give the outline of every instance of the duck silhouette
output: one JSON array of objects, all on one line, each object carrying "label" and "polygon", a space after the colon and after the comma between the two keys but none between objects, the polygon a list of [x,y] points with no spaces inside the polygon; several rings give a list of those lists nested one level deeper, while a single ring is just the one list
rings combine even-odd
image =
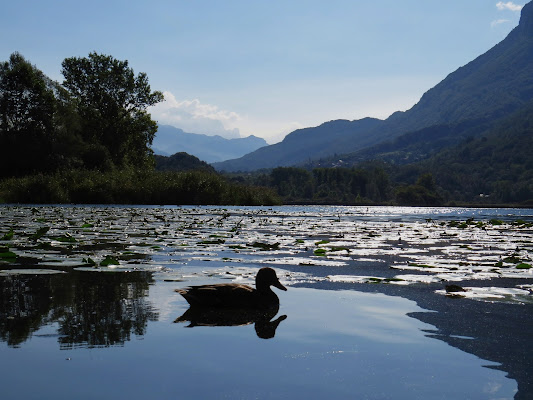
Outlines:
[{"label": "duck silhouette", "polygon": [[228,308],[247,309],[265,309],[275,307],[279,307],[279,297],[272,291],[271,286],[273,286],[284,291],[288,290],[280,283],[274,268],[264,267],[259,270],[256,276],[256,287],[255,289],[247,285],[231,283],[219,284],[213,284],[198,286],[193,286],[181,289],[176,289],[177,293],[181,294],[192,307]]}]

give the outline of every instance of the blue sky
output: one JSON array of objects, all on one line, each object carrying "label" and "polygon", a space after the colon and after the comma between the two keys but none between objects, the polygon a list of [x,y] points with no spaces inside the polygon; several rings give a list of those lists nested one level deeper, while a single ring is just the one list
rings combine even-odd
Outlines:
[{"label": "blue sky", "polygon": [[306,0],[127,0],[94,0],[89,2],[50,0],[1,0],[0,17],[0,60],[7,60],[11,52],[18,51],[50,77],[61,82],[61,61],[67,57],[86,56],[93,50],[128,62],[135,72],[147,72],[152,89],[165,92],[166,101],[150,110],[154,119],[195,133],[218,134],[228,137],[257,135],[273,143],[297,128],[314,126],[333,119],[359,119],[367,116],[385,118],[393,112],[411,108],[424,93],[456,69],[480,55],[502,40],[518,24],[521,6],[527,1],[467,0]]}]

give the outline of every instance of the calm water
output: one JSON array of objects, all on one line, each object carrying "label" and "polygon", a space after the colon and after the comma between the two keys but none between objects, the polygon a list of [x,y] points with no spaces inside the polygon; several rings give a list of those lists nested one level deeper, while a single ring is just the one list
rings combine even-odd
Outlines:
[{"label": "calm water", "polygon": [[[439,399],[533,399],[533,315],[531,258],[533,251],[533,210],[330,207],[227,208],[193,207],[30,207],[0,206],[0,323],[0,378],[3,399],[93,398],[155,399],[182,398]],[[267,265],[274,267],[288,291],[278,293],[282,305],[269,321],[243,320],[241,326],[189,326],[189,322],[175,322],[189,307],[174,289],[192,284],[238,281],[251,284],[258,268]],[[460,284],[466,291],[459,297],[445,296],[444,284]],[[217,321],[217,325],[229,324],[227,317]]]}]

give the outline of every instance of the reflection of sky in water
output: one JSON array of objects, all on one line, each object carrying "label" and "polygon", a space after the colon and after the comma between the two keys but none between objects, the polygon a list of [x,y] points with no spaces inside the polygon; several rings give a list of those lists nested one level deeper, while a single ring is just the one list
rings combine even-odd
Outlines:
[{"label": "reflection of sky in water", "polygon": [[[151,292],[150,299],[157,307],[162,304],[159,322],[150,322],[145,336],[134,338],[124,346],[101,349],[77,349],[60,351],[54,336],[37,336],[17,350],[0,346],[1,359],[11,361],[0,363],[0,375],[2,379],[2,398],[74,398],[78,399],[111,398],[137,399],[194,398],[274,398],[425,399],[467,399],[512,398],[517,388],[515,381],[506,378],[504,372],[485,367],[493,364],[449,346],[444,342],[424,336],[423,330],[432,330],[432,326],[406,316],[407,312],[422,311],[414,302],[397,297],[348,291],[328,291],[294,288],[280,294],[281,304],[280,313],[289,317],[278,326],[275,338],[268,340],[258,339],[252,325],[237,327],[204,327],[186,328],[184,324],[173,324],[173,320],[187,309],[187,304],[173,293],[174,283],[160,283],[157,290]],[[50,327],[44,327],[41,332],[51,333]]]}]

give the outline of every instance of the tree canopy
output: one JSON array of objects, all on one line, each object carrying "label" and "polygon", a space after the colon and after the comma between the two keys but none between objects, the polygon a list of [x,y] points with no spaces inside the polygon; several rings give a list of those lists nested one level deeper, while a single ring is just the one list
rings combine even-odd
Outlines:
[{"label": "tree canopy", "polygon": [[56,85],[19,53],[13,53],[9,60],[0,64],[0,145],[2,152],[0,159],[0,176],[11,175],[21,175],[46,170],[50,164],[53,144],[57,141],[55,126],[55,120],[57,105],[55,90],[58,89]]},{"label": "tree canopy", "polygon": [[157,125],[146,111],[147,107],[151,106],[163,100],[163,94],[158,91],[151,92],[146,73],[135,74],[126,61],[121,61],[110,56],[93,53],[83,58],[73,57],[65,59],[62,64],[63,85],[68,91],[81,118],[81,133],[84,140],[92,145],[93,154],[86,154],[86,158],[95,157],[94,150],[99,148],[101,152],[108,153],[114,164],[123,166],[128,164],[145,165],[150,162],[152,153],[150,147],[157,129]]},{"label": "tree canopy", "polygon": [[74,57],[65,59],[62,64],[62,73],[65,79],[62,85],[52,80],[18,53],[13,53],[7,61],[0,63],[0,143],[3,153],[0,159],[0,177],[19,176],[74,168],[108,170],[118,167],[152,167],[154,163],[150,146],[157,130],[157,124],[147,112],[147,108],[163,100],[162,92],[151,91],[146,73],[135,74],[127,62],[93,52],[87,57],[80,58]]}]

